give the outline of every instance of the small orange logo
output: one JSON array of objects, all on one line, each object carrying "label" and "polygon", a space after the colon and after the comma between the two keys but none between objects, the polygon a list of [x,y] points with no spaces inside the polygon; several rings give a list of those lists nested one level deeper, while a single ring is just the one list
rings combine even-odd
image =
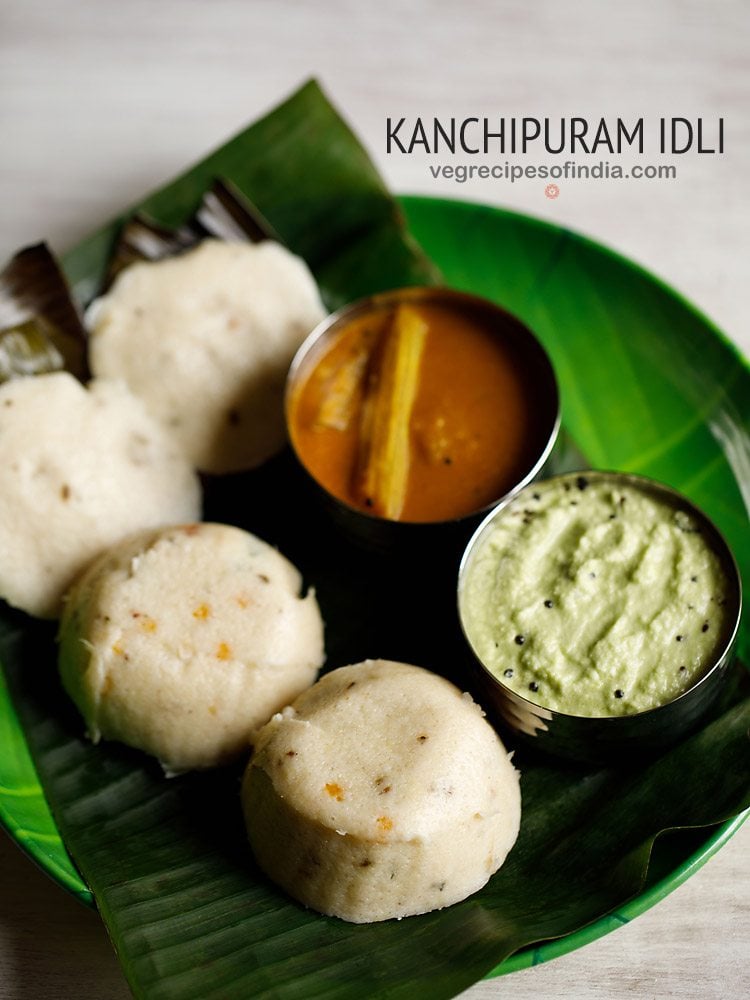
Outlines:
[{"label": "small orange logo", "polygon": [[553,183],[549,183],[545,188],[544,192],[547,198],[552,199],[556,199],[559,195],[560,191],[558,186]]}]

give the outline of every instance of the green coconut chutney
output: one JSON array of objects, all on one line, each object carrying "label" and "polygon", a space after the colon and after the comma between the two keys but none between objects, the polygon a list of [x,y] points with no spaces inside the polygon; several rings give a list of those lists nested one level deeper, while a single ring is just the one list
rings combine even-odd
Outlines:
[{"label": "green coconut chutney", "polygon": [[633,714],[666,703],[693,685],[713,662],[726,637],[727,580],[719,560],[693,513],[626,482],[591,474],[553,479],[523,491],[485,530],[472,551],[462,576],[460,603],[464,629],[476,654],[488,670],[529,701],[565,714],[594,717]]}]

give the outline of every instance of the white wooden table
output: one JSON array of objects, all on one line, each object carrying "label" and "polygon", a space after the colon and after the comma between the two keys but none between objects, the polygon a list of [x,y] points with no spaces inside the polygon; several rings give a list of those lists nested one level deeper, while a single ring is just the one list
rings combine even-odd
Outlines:
[{"label": "white wooden table", "polygon": [[[747,288],[750,61],[747,56],[750,12],[747,3],[634,0],[630,4],[574,3],[431,2],[313,3],[176,0],[116,2],[109,0],[0,0],[0,260],[25,243],[46,238],[60,251],[118,210],[151,190],[264,111],[310,75],[317,75],[364,139],[393,189],[497,203],[565,223],[614,246],[664,277],[703,309],[750,356],[750,299]],[[750,822],[716,858],[667,899],[620,931],[547,965],[474,986],[468,995],[478,998],[738,998],[750,995],[748,948]],[[644,161],[678,165],[676,180],[559,182],[560,196],[550,201],[539,181],[434,180],[424,156],[385,155],[385,118],[418,115],[573,116],[656,120],[660,115],[725,120],[725,153],[721,156],[644,157]],[[67,896],[0,834],[0,1000],[116,1000],[129,994],[99,918]]]}]

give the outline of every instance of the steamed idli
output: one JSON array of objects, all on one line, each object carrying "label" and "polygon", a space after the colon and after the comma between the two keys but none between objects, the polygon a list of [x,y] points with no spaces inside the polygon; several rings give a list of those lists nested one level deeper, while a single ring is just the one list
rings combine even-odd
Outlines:
[{"label": "steamed idli", "polygon": [[94,375],[122,377],[168,430],[194,466],[204,472],[225,473],[257,466],[283,447],[285,440],[283,402],[286,374],[298,346],[325,314],[314,280],[303,260],[272,240],[250,245],[209,239],[184,254],[155,262],[137,262],[120,273],[110,291],[92,304],[85,319],[90,332],[89,361]]},{"label": "steamed idli", "polygon": [[249,748],[252,732],[312,683],[323,660],[323,627],[314,592],[300,597],[301,577],[293,565],[269,545],[245,531],[224,524],[188,524],[141,534],[128,540],[95,562],[69,593],[61,621],[59,663],[63,685],[83,715],[91,740],[114,739],[157,756],[168,773],[221,765]]},{"label": "steamed idli", "polygon": [[453,904],[481,888],[503,862],[518,834],[520,815],[519,779],[501,742],[472,699],[441,677],[416,666],[376,659],[328,673],[260,731],[243,783],[242,800],[250,843],[260,868],[291,895],[312,909],[359,923],[417,914]]},{"label": "steamed idli", "polygon": [[9,381],[0,386],[0,554],[0,596],[16,607],[40,617],[57,617],[64,592],[94,557],[129,534],[145,528],[200,517],[200,489],[196,474],[156,421],[122,383],[96,379],[86,388],[68,373],[60,372]]}]

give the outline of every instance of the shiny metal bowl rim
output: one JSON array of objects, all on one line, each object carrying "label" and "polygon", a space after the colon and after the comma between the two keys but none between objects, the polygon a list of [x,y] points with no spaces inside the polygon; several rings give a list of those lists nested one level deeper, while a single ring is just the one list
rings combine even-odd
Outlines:
[{"label": "shiny metal bowl rim", "polygon": [[550,721],[558,717],[583,723],[595,721],[599,724],[623,725],[626,720],[645,719],[687,698],[705,683],[721,667],[736,641],[742,614],[742,580],[734,554],[723,535],[711,519],[688,498],[677,490],[657,480],[639,474],[609,470],[582,469],[552,476],[537,484],[542,486],[548,483],[575,481],[580,477],[625,483],[687,509],[699,521],[707,525],[724,551],[718,553],[714,544],[710,547],[720,559],[723,569],[732,571],[727,585],[737,596],[737,611],[731,632],[711,664],[697,680],[681,693],[668,701],[639,712],[620,715],[594,716],[572,715],[529,700],[507,685],[487,667],[473,645],[464,622],[461,601],[463,581],[474,552],[494,521],[502,516],[509,505],[520,499],[521,489],[505,497],[487,515],[478,526],[466,545],[459,566],[457,592],[458,617],[461,631],[475,661],[489,680],[511,698],[520,701],[534,714],[545,713]]},{"label": "shiny metal bowl rim", "polygon": [[[400,524],[413,527],[446,524],[458,524],[493,511],[500,503],[504,503],[532,482],[540,473],[556,442],[561,424],[561,398],[556,372],[546,349],[531,329],[513,313],[489,299],[442,285],[429,286],[408,286],[375,293],[355,300],[340,307],[326,317],[309,333],[296,352],[287,373],[284,398],[284,414],[289,444],[299,464],[315,483],[334,502],[353,514],[376,524]],[[528,472],[506,494],[456,518],[433,521],[406,521],[381,517],[355,507],[326,489],[309,471],[295,445],[291,432],[290,410],[292,396],[296,381],[310,353],[323,338],[339,325],[359,314],[401,302],[423,301],[430,299],[442,299],[492,310],[512,320],[539,351],[540,356],[546,361],[550,383],[555,392],[555,417],[546,440],[544,449]]]}]

